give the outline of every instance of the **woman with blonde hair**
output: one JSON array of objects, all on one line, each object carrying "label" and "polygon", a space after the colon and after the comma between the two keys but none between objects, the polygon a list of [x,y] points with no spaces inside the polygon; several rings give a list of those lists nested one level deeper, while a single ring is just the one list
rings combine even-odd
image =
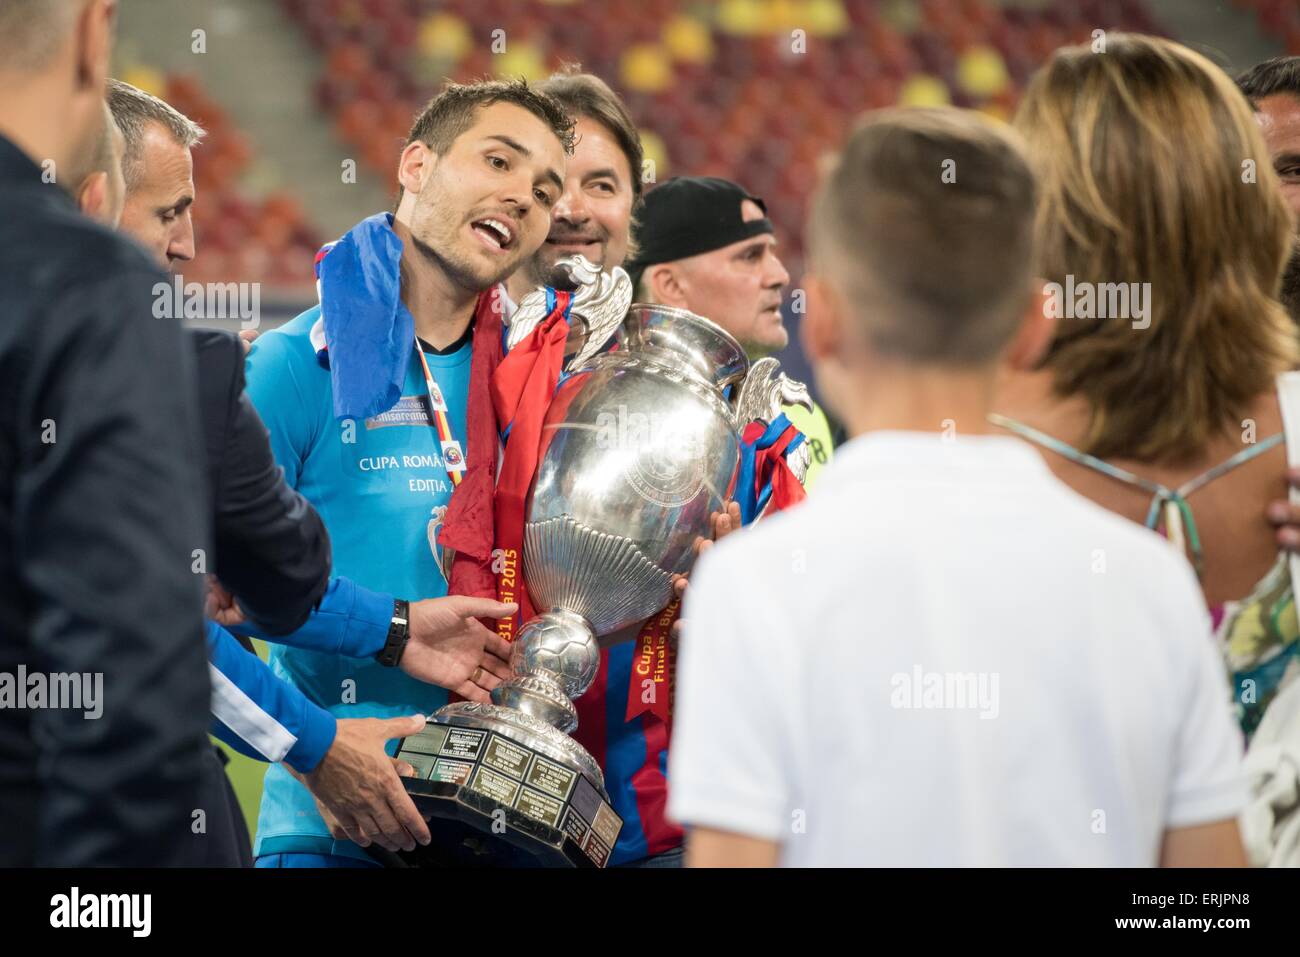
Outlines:
[{"label": "woman with blonde hair", "polygon": [[[1042,306],[1058,319],[1048,352],[1035,371],[1007,372],[999,391],[997,424],[1043,447],[1057,477],[1100,504],[1160,531],[1192,561],[1225,651],[1244,732],[1251,734],[1273,696],[1300,671],[1295,608],[1288,569],[1265,516],[1267,504],[1285,496],[1286,454],[1276,378],[1297,364],[1296,330],[1275,297],[1291,244],[1292,222],[1251,109],[1227,75],[1200,55],[1168,40],[1136,35],[1109,35],[1103,53],[1081,46],[1059,50],[1031,81],[1014,122],[1028,143],[1043,185],[1036,230],[1039,271],[1047,281]],[[1080,556],[1102,573],[1106,556]]]}]

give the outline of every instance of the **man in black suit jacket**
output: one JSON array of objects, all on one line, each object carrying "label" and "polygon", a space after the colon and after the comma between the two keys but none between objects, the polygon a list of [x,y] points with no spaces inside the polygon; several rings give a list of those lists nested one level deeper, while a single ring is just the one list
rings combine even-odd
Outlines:
[{"label": "man in black suit jacket", "polygon": [[[244,346],[238,337],[221,331],[192,329],[185,333],[195,352],[201,433],[206,447],[207,484],[212,507],[214,562],[209,569],[222,584],[213,587],[237,595],[242,611],[269,633],[283,636],[303,626],[329,585],[331,561],[330,543],[323,522],[309,503],[283,481],[282,471],[274,462],[267,431],[244,391]],[[192,863],[203,866],[251,866],[251,842],[236,795],[224,770],[224,754],[214,747],[204,767],[203,804],[207,812],[207,830],[191,839]],[[253,653],[252,645],[242,638],[248,653]]]},{"label": "man in black suit jacket", "polygon": [[194,329],[186,333],[195,352],[202,436],[206,444],[207,483],[212,496],[216,564],[211,570],[229,592],[238,597],[242,612],[271,635],[283,635],[300,629],[325,592],[330,576],[330,545],[325,526],[311,504],[283,481],[282,471],[273,459],[268,432],[244,391],[244,345],[235,335],[219,331]]}]

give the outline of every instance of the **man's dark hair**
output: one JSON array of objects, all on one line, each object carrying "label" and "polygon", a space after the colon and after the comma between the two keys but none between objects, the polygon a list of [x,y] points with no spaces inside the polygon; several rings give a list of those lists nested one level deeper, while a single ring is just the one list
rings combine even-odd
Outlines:
[{"label": "man's dark hair", "polygon": [[1256,109],[1258,100],[1277,94],[1288,94],[1300,99],[1300,56],[1281,56],[1263,62],[1240,74],[1236,79],[1238,87]]},{"label": "man's dark hair", "polygon": [[539,89],[550,96],[574,119],[587,118],[606,127],[618,143],[628,162],[632,188],[634,209],[641,200],[643,189],[641,174],[644,152],[638,131],[624,103],[607,83],[595,75],[582,72],[579,64],[567,64],[539,85]]},{"label": "man's dark hair", "polygon": [[444,154],[459,136],[471,127],[480,108],[502,102],[514,104],[534,114],[550,128],[561,142],[567,155],[573,152],[574,122],[554,98],[520,78],[512,81],[482,81],[466,84],[450,83],[427,104],[416,119],[409,133],[406,145],[419,140],[439,155]]},{"label": "man's dark hair", "polygon": [[[480,108],[500,102],[512,103],[529,111],[543,121],[559,139],[566,154],[573,154],[574,122],[552,97],[521,79],[510,81],[483,80],[467,84],[450,83],[429,101],[414,121],[404,148],[417,140],[423,143],[441,157],[448,151],[457,138],[471,127]],[[398,185],[397,203],[404,197],[404,188]]]}]

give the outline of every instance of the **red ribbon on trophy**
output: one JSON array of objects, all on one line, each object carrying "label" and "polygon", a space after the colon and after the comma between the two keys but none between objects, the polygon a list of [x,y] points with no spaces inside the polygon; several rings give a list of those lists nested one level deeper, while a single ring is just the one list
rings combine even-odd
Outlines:
[{"label": "red ribbon on trophy", "polygon": [[625,720],[630,721],[648,710],[665,722],[669,720],[672,689],[672,676],[671,631],[680,614],[680,599],[675,596],[660,613],[645,622],[636,640],[637,644],[632,667]]},{"label": "red ribbon on trophy", "polygon": [[542,427],[560,377],[569,329],[566,313],[571,297],[568,292],[555,292],[555,305],[545,319],[503,358],[491,379],[491,394],[499,428],[507,437],[494,498],[495,548],[493,554],[493,571],[496,576],[498,601],[519,603],[517,615],[496,621],[498,635],[512,642],[521,624],[533,616],[534,611],[522,578],[522,552],[526,502],[542,450]]}]

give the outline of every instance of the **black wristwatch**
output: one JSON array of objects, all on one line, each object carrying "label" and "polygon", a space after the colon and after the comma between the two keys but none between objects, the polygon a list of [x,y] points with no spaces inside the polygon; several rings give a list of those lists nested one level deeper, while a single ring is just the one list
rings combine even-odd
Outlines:
[{"label": "black wristwatch", "polygon": [[400,661],[409,637],[409,602],[402,599],[394,599],[394,610],[384,647],[375,657],[380,664],[389,667],[396,667]]}]

